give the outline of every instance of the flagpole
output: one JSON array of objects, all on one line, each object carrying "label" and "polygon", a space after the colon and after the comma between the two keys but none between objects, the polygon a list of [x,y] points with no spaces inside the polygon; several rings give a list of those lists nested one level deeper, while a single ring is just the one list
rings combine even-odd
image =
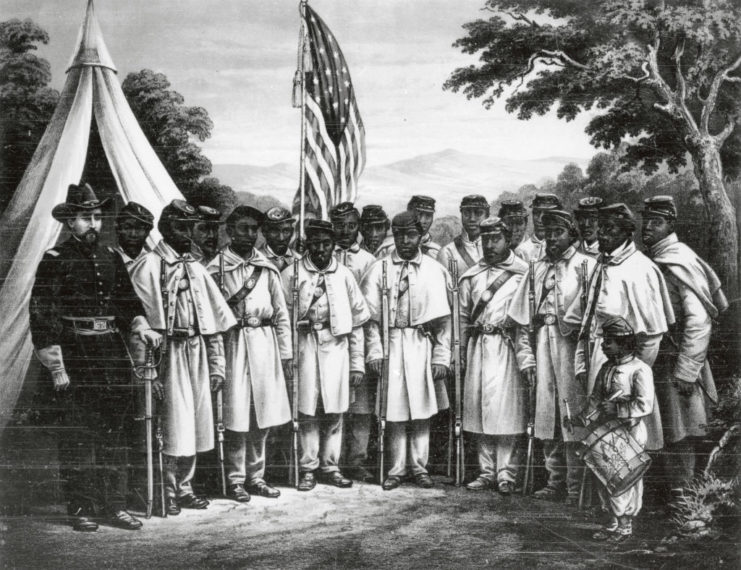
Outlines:
[{"label": "flagpole", "polygon": [[306,135],[305,114],[306,96],[305,73],[304,66],[307,49],[306,43],[307,33],[305,15],[305,6],[309,0],[301,0],[299,7],[301,22],[302,33],[301,52],[299,60],[300,81],[301,93],[301,128],[300,151],[300,196],[299,229],[298,241],[300,248],[298,249],[303,249],[305,213],[305,140]]}]

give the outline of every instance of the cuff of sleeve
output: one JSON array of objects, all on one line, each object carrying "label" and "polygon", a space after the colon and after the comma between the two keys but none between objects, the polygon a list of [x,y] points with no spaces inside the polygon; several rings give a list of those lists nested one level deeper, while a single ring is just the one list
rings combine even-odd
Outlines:
[{"label": "cuff of sleeve", "polygon": [[148,322],[144,316],[140,315],[135,317],[132,321],[130,330],[132,334],[137,334],[143,331],[143,330],[147,330],[151,328]]},{"label": "cuff of sleeve", "polygon": [[45,348],[37,349],[34,351],[37,357],[44,366],[52,373],[65,370],[63,359],[61,345],[51,345]]},{"label": "cuff of sleeve", "polygon": [[383,358],[383,355],[382,350],[369,349],[366,354],[365,361],[367,363],[371,362],[375,360],[379,360]]},{"label": "cuff of sleeve", "polygon": [[617,403],[617,417],[620,419],[626,419],[631,417],[630,408],[630,403]]},{"label": "cuff of sleeve", "polygon": [[441,365],[446,367],[449,368],[451,363],[451,360],[448,356],[447,358],[443,357],[433,357],[431,360],[431,365]]},{"label": "cuff of sleeve", "polygon": [[696,382],[700,374],[703,364],[696,361],[682,354],[679,354],[673,372],[674,377],[685,382],[689,382],[691,383]]}]

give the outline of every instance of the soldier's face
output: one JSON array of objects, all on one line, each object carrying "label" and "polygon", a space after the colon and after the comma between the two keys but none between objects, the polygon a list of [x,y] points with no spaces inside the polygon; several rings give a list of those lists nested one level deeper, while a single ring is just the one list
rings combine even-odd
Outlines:
[{"label": "soldier's face", "polygon": [[460,210],[462,224],[466,232],[470,239],[476,239],[480,233],[479,224],[485,219],[488,214],[487,210],[483,208],[471,208],[467,207]]},{"label": "soldier's face", "polygon": [[252,218],[246,217],[237,220],[232,224],[227,225],[226,229],[227,233],[231,239],[231,245],[234,250],[241,254],[250,252],[255,245],[258,235],[259,225],[258,221]]},{"label": "soldier's face", "polygon": [[598,233],[599,245],[599,250],[604,253],[611,253],[630,238],[630,233],[623,229],[613,218],[609,218],[600,220]]},{"label": "soldier's face", "polygon": [[288,220],[279,224],[271,224],[263,228],[263,235],[267,244],[273,252],[279,255],[285,254],[288,248],[294,232],[293,224],[293,220]]},{"label": "soldier's face", "polygon": [[117,239],[119,244],[124,250],[141,251],[151,230],[150,226],[138,220],[131,218],[125,218],[117,224],[116,228],[117,234]]},{"label": "soldier's face", "polygon": [[335,232],[337,244],[344,249],[348,248],[357,241],[359,230],[359,220],[357,215],[353,214],[349,214],[332,222]]},{"label": "soldier's face", "polygon": [[434,213],[429,211],[424,210],[414,209],[417,215],[418,221],[422,227],[422,231],[423,235],[428,232],[433,222],[434,218]]},{"label": "soldier's face", "polygon": [[69,218],[67,224],[72,235],[90,245],[96,245],[102,225],[102,210],[97,208],[89,211],[81,211],[77,212],[74,218]]},{"label": "soldier's face", "polygon": [[481,236],[481,241],[484,260],[488,264],[492,265],[505,260],[510,254],[510,241],[503,232],[498,233],[486,233]]},{"label": "soldier's face", "polygon": [[544,229],[542,221],[544,210],[538,209],[533,209],[532,214],[533,224],[533,228],[535,233],[538,237],[542,239]]},{"label": "soldier's face", "polygon": [[608,359],[613,360],[617,359],[623,356],[625,351],[619,341],[613,337],[603,337],[602,344],[602,348],[603,352]]},{"label": "soldier's face", "polygon": [[400,258],[406,260],[412,259],[417,255],[422,236],[421,232],[415,228],[410,228],[408,229],[394,229],[393,234],[396,250]]},{"label": "soldier's face", "polygon": [[183,253],[191,251],[192,238],[193,230],[193,226],[191,222],[179,220],[171,220],[168,235],[162,237],[165,237],[168,244],[179,253]]},{"label": "soldier's face", "polygon": [[373,252],[379,248],[386,237],[388,229],[388,224],[387,220],[382,222],[373,222],[364,224],[360,230],[363,236],[364,243],[369,251]]},{"label": "soldier's face", "polygon": [[327,233],[321,232],[317,232],[309,235],[306,242],[307,249],[312,263],[319,269],[325,269],[330,263],[334,249],[335,243],[334,237]]},{"label": "soldier's face", "polygon": [[598,236],[598,227],[599,229],[598,218],[596,215],[579,215],[577,218],[577,223],[581,239],[590,244],[597,240]]},{"label": "soldier's face", "polygon": [[527,219],[519,216],[513,216],[511,217],[505,217],[504,220],[510,229],[512,234],[512,237],[510,243],[512,248],[516,247],[523,241],[527,226]]},{"label": "soldier's face", "polygon": [[544,232],[546,243],[546,253],[551,260],[555,260],[561,257],[561,256],[571,244],[572,239],[569,230],[561,226],[548,224],[544,226]]},{"label": "soldier's face", "polygon": [[219,226],[217,223],[201,221],[195,224],[193,228],[193,241],[205,252],[215,252],[218,246],[218,230]]},{"label": "soldier's face", "polygon": [[649,247],[664,239],[674,231],[674,224],[670,221],[662,216],[649,216],[642,219],[642,240],[644,244]]}]

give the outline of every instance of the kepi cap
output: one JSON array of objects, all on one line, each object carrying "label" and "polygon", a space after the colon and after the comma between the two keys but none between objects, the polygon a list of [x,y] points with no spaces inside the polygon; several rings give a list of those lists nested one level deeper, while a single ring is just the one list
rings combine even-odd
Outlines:
[{"label": "kepi cap", "polygon": [[154,216],[147,208],[136,202],[130,201],[121,208],[116,218],[116,222],[118,223],[127,218],[131,218],[149,226],[151,229],[154,225]]},{"label": "kepi cap", "polygon": [[555,194],[547,193],[536,193],[531,203],[531,208],[540,210],[549,209],[560,209],[562,206],[559,198]]},{"label": "kepi cap", "polygon": [[501,234],[510,235],[510,229],[506,222],[499,217],[493,216],[484,220],[479,224],[480,232],[483,236],[485,234],[496,235]]},{"label": "kepi cap", "polygon": [[360,217],[360,213],[355,207],[353,203],[348,201],[349,202],[342,202],[336,205],[330,209],[329,216],[331,220],[337,220],[343,217],[348,215],[353,214]]},{"label": "kepi cap", "polygon": [[380,205],[367,205],[363,207],[363,208],[360,220],[363,224],[369,223],[373,223],[384,222],[388,221],[388,217],[386,213]]},{"label": "kepi cap", "polygon": [[635,333],[633,329],[625,319],[619,316],[611,316],[606,319],[602,326],[602,332],[603,336],[616,337],[625,337],[634,336]]},{"label": "kepi cap", "polygon": [[242,218],[251,218],[257,221],[260,226],[264,223],[266,216],[259,210],[251,206],[245,205],[239,205],[232,210],[232,211],[226,219],[226,224],[231,224]]},{"label": "kepi cap", "polygon": [[421,233],[422,231],[422,227],[418,219],[416,212],[412,210],[407,210],[409,211],[402,212],[394,216],[392,220],[392,230],[400,230],[415,229]]},{"label": "kepi cap", "polygon": [[275,206],[268,209],[265,213],[265,219],[264,223],[267,225],[274,224],[279,224],[288,221],[294,222],[294,218],[289,210],[280,206]]},{"label": "kepi cap", "polygon": [[589,196],[579,200],[577,207],[574,211],[575,216],[582,216],[597,215],[599,209],[604,205],[604,201],[601,197]]},{"label": "kepi cap", "polygon": [[502,201],[497,215],[501,218],[513,217],[520,218],[527,218],[528,214],[522,201],[518,200],[506,200]]},{"label": "kepi cap", "polygon": [[215,223],[219,223],[222,216],[220,211],[214,208],[205,205],[201,205],[196,207],[197,214],[200,221]]},{"label": "kepi cap", "polygon": [[575,222],[571,213],[567,211],[558,209],[551,209],[544,212],[542,220],[543,225],[554,225],[559,227],[563,227],[570,230],[575,228]]},{"label": "kepi cap", "polygon": [[199,219],[199,214],[193,206],[184,200],[178,199],[174,199],[163,209],[160,217],[160,221],[181,221],[194,222]]},{"label": "kepi cap", "polygon": [[407,209],[414,209],[431,212],[435,212],[435,208],[436,200],[428,196],[420,195],[413,195],[408,204]]},{"label": "kepi cap", "polygon": [[307,237],[314,234],[324,233],[328,234],[334,238],[335,234],[333,226],[331,222],[325,220],[315,219],[306,219],[304,225],[304,230]]},{"label": "kepi cap", "polygon": [[644,201],[644,208],[641,214],[645,217],[652,215],[657,215],[672,220],[676,220],[677,216],[677,211],[673,196],[663,195],[646,198]]},{"label": "kepi cap", "polygon": [[460,209],[469,208],[482,208],[488,211],[490,207],[488,201],[484,196],[480,195],[468,195],[463,197],[460,205]]}]

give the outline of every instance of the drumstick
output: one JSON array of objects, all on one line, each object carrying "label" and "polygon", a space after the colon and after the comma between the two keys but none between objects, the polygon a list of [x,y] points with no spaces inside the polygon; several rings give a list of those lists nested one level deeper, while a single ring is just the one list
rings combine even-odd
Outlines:
[{"label": "drumstick", "polygon": [[[623,389],[618,389],[607,398],[606,401],[614,401],[623,394]],[[586,419],[591,421],[591,419],[599,413],[599,409],[595,409],[586,416]]]},{"label": "drumstick", "polygon": [[573,433],[572,418],[568,400],[564,397],[563,402],[565,406],[565,410],[566,418],[568,422],[568,426],[567,428],[569,433]]}]

